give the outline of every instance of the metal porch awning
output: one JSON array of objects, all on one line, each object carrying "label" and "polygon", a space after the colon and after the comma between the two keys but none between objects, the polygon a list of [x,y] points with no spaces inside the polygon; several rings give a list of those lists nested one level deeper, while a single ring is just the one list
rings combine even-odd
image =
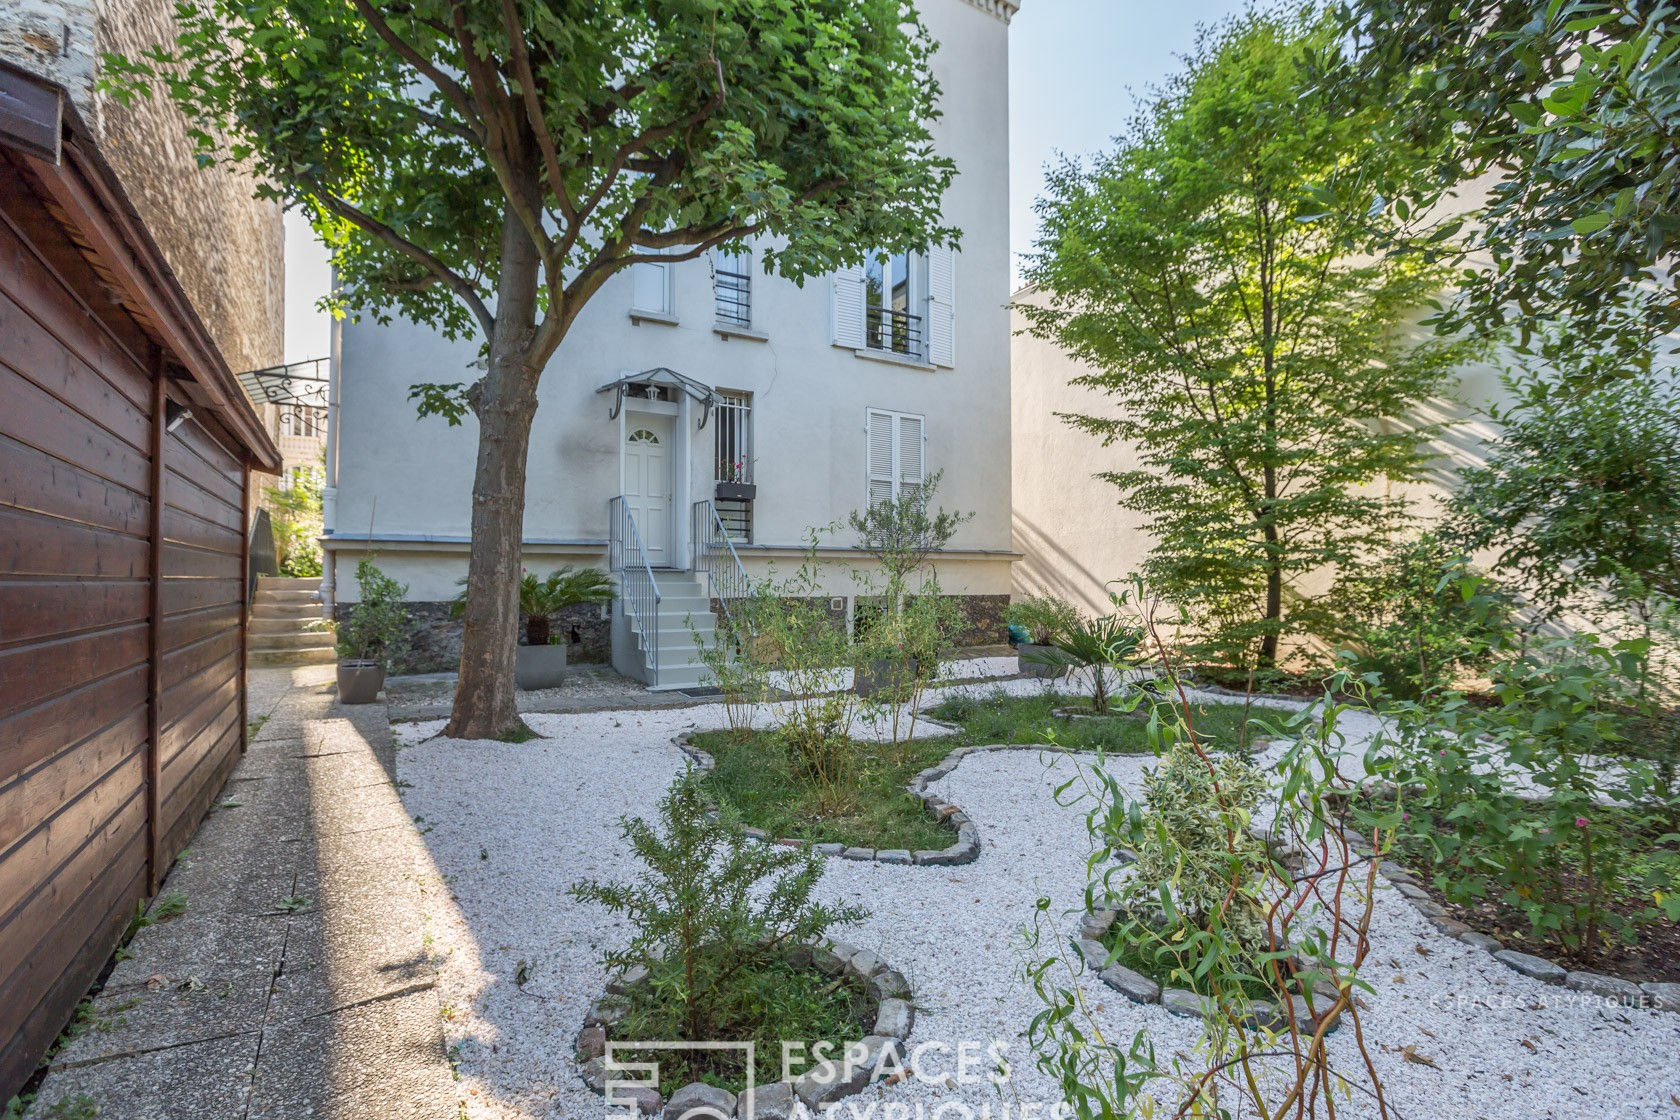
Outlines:
[{"label": "metal porch awning", "polygon": [[713,408],[719,399],[715,389],[695,379],[665,367],[656,367],[642,372],[628,374],[598,387],[597,393],[615,393],[609,413],[609,419],[617,420],[627,396],[637,396],[637,390],[645,390],[649,387],[660,387],[684,393],[702,406],[702,412],[698,427],[703,429]]},{"label": "metal porch awning", "polygon": [[327,358],[315,359],[243,372],[237,375],[238,380],[253,403],[295,404],[321,408],[327,407],[328,395]]}]

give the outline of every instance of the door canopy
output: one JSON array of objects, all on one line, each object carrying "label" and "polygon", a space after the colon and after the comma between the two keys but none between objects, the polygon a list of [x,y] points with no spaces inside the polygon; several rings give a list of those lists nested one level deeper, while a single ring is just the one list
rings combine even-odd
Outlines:
[{"label": "door canopy", "polygon": [[702,410],[698,427],[703,429],[713,408],[719,399],[714,389],[692,378],[665,367],[656,367],[642,372],[629,374],[599,387],[597,393],[614,393],[613,401],[609,413],[609,419],[617,420],[626,397],[675,401],[679,395],[686,395],[700,404]]}]

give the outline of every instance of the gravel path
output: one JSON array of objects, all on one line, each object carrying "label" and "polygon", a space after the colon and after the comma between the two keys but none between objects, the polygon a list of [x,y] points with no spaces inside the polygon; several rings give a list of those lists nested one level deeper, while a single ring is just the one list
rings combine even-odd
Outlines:
[{"label": "gravel path", "polygon": [[[428,917],[441,963],[440,992],[467,1116],[590,1120],[603,1114],[601,1099],[580,1084],[570,1050],[587,1006],[605,984],[600,952],[629,938],[624,924],[564,894],[577,878],[632,877],[637,871],[615,823],[619,813],[646,814],[684,763],[670,739],[681,729],[723,726],[721,707],[527,716],[546,739],[520,745],[423,740],[442,724],[400,726],[399,776],[447,890]],[[1384,889],[1377,903],[1366,1030],[1396,1114],[1426,1120],[1590,1120],[1680,1116],[1680,1015],[1615,1008],[1522,977],[1488,956],[1440,935],[1394,892]],[[909,976],[920,1009],[911,1043],[1003,1042],[1014,1073],[1009,1101],[1053,1101],[1052,1086],[1033,1068],[1024,1033],[1040,1005],[1019,972],[1029,958],[1021,933],[1041,895],[1061,914],[1081,900],[1088,842],[1079,810],[1057,807],[1050,791],[1072,774],[1073,761],[1020,750],[972,755],[936,787],[980,825],[984,853],[976,864],[952,869],[830,861],[819,891],[826,897],[863,902],[874,916],[835,934],[876,953]],[[1156,1007],[1139,1007],[1087,976],[1082,982],[1108,1037],[1124,1040],[1147,1027],[1161,1058],[1196,1045],[1197,1027]],[[983,1078],[983,1062],[973,1084],[907,1082],[854,1097],[860,1108],[881,1100],[874,1120],[907,1120],[959,1099],[1000,1118],[1005,1101]],[[1145,760],[1125,757],[1109,765],[1135,789]],[[1355,1065],[1348,1031],[1334,1037],[1340,1062]],[[1375,724],[1348,724],[1351,752]],[[1407,1045],[1434,1061],[1433,1067],[1404,1060]],[[532,968],[523,989],[512,981],[521,960]],[[936,1052],[926,1066],[954,1068],[954,1060]],[[1014,681],[1007,691],[1036,691],[1038,682]]]}]

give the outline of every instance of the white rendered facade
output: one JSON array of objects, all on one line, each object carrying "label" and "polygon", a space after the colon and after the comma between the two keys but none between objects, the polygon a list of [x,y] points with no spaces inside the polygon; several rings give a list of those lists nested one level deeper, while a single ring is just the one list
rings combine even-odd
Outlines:
[{"label": "white rendered facade", "polygon": [[[958,165],[941,217],[962,230],[961,248],[876,265],[877,289],[862,268],[797,284],[764,273],[759,253],[636,268],[609,281],[580,316],[542,378],[531,442],[525,509],[526,567],[541,574],[562,564],[607,566],[608,500],[628,494],[655,568],[687,568],[692,510],[721,480],[754,482],[749,532],[737,532],[737,547],[749,572],[797,566],[809,530],[834,523],[893,485],[943,470],[939,505],[975,513],[937,564],[946,591],[1002,601],[1010,592],[1010,389],[1007,92],[1007,20],[1016,5],[995,0],[924,0],[922,15],[940,47],[933,60],[945,115],[932,126],[938,148]],[[477,343],[451,343],[426,326],[339,323],[333,347],[324,588],[331,603],[355,600],[355,563],[370,547],[415,602],[440,603],[453,597],[466,566],[477,429],[471,417],[454,429],[438,418],[417,419],[407,388],[418,382],[472,382]],[[850,533],[834,534],[835,596],[847,596]],[[734,528],[749,507],[719,503]]]}]

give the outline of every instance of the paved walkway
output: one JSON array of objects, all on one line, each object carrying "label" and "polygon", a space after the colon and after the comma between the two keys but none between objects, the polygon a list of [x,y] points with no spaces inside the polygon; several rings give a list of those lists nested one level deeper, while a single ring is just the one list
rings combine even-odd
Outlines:
[{"label": "paved walkway", "polygon": [[81,1033],[57,1054],[30,1117],[96,1116],[101,1120],[384,1120],[454,1120],[457,1110],[424,926],[426,884],[437,882],[428,854],[391,781],[393,750],[384,704],[340,708],[333,701],[332,666],[252,670],[249,685],[250,719],[266,718],[215,808],[167,878],[159,899],[184,896],[185,913],[139,930],[80,1026]]}]

